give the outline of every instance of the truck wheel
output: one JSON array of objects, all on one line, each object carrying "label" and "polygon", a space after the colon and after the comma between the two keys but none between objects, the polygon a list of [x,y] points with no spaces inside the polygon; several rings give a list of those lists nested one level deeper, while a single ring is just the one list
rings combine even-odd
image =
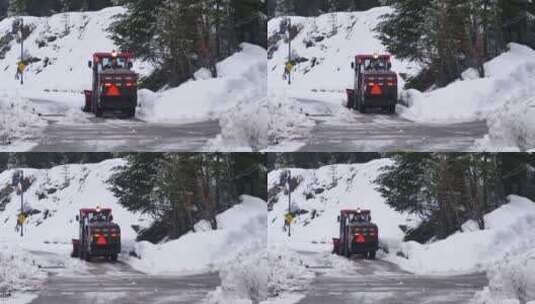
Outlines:
[{"label": "truck wheel", "polygon": [[97,108],[95,112],[95,116],[100,118],[101,117],[103,116],[103,111],[101,107],[100,109],[97,105]]},{"label": "truck wheel", "polygon": [[136,116],[136,108],[134,107],[128,110],[128,117],[133,118]]},{"label": "truck wheel", "polygon": [[376,251],[372,251],[368,253],[368,258],[372,260],[375,260],[376,255]]},{"label": "truck wheel", "polygon": [[365,105],[361,103],[359,108],[359,112],[363,114],[366,114],[366,107]]},{"label": "truck wheel", "polygon": [[116,254],[112,254],[110,257],[111,261],[115,262],[116,260],[117,262],[118,255]]}]

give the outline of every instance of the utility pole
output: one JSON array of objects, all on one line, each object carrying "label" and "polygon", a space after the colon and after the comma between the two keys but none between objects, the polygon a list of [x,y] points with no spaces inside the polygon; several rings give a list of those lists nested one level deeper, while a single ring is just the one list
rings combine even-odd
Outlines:
[{"label": "utility pole", "polygon": [[[20,214],[23,215],[24,211],[23,207],[24,193],[24,175],[23,171],[20,171],[20,178],[19,182],[21,194],[21,203]],[[21,221],[20,224],[21,225],[20,229],[21,233],[21,237],[23,237],[23,227],[24,221]]]},{"label": "utility pole", "polygon": [[[291,65],[291,39],[292,41],[291,32],[291,19],[292,18],[288,17],[288,46],[289,44],[288,53],[288,65]],[[288,85],[291,85],[291,69],[288,69]]]},{"label": "utility pole", "polygon": [[[24,64],[23,56],[24,54],[24,22],[22,16],[20,19],[20,34],[21,48],[20,63],[23,64]],[[25,84],[24,83],[24,70],[21,70],[20,72],[21,76],[20,74],[21,85]]]},{"label": "utility pole", "polygon": [[[288,214],[291,214],[291,170],[289,170],[288,173]],[[291,221],[289,221],[288,224],[288,237],[291,237]]]}]

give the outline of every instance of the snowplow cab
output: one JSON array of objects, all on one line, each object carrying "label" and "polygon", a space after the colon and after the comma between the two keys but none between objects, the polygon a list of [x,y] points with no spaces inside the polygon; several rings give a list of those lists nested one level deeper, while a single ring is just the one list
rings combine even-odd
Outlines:
[{"label": "snowplow cab", "polygon": [[134,117],[137,104],[137,89],[138,75],[132,70],[133,66],[133,57],[131,53],[127,52],[113,52],[107,53],[101,52],[93,54],[92,60],[88,61],[88,67],[92,69],[92,89],[84,91],[85,95],[85,102],[83,110],[86,112],[92,112],[98,117],[102,116],[104,112],[120,113],[130,117]]},{"label": "snowplow cab", "polygon": [[333,238],[333,253],[349,257],[354,254],[361,254],[370,259],[375,259],[375,256],[378,249],[378,228],[376,224],[372,223],[370,210],[362,209],[346,209],[341,211],[338,220],[340,227],[340,233],[339,238]]},{"label": "snowplow cab", "polygon": [[108,208],[86,208],[80,209],[79,214],[75,217],[79,223],[79,239],[72,239],[73,249],[71,256],[76,257],[89,261],[91,257],[106,257],[113,261],[117,260],[118,255],[121,250],[121,231],[119,225],[113,222],[112,210]]},{"label": "snowplow cab", "polygon": [[377,54],[371,55],[357,55],[354,62],[351,63],[352,70],[354,71],[354,84],[353,88],[347,90],[347,104],[348,108],[354,109],[359,111],[364,114],[368,108],[380,108],[385,109],[389,114],[394,114],[398,98],[398,83],[397,74],[391,70],[391,56],[387,54],[381,55]]}]

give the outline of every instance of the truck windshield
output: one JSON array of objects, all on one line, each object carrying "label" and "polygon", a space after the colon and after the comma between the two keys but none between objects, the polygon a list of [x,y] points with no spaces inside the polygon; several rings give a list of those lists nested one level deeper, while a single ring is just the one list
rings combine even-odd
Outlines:
[{"label": "truck windshield", "polygon": [[364,69],[367,71],[383,71],[388,70],[388,65],[385,59],[377,58],[379,59],[366,59],[364,62]]},{"label": "truck windshield", "polygon": [[127,68],[127,64],[125,58],[119,57],[114,58],[108,57],[104,57],[106,58],[102,58],[102,65],[103,69],[123,69]]}]

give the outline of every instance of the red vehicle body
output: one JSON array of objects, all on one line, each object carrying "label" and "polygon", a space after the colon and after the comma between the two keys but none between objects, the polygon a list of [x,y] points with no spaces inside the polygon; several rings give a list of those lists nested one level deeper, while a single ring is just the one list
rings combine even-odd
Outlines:
[{"label": "red vehicle body", "polygon": [[379,242],[378,229],[377,225],[371,222],[370,210],[364,210],[358,209],[352,210],[347,209],[345,210],[341,210],[338,220],[340,224],[340,234],[339,238],[333,238],[333,253],[349,257],[354,254],[361,254],[370,259],[374,259],[379,246]]},{"label": "red vehicle body", "polygon": [[133,62],[133,58],[131,54],[127,52],[113,52],[109,53],[94,53],[92,61],[88,61],[88,65],[92,70],[92,90],[84,90],[85,96],[85,102],[83,110],[86,112],[92,112],[98,117],[102,116],[105,111],[109,111],[115,113],[119,112],[127,116],[131,117],[135,116],[137,101],[137,89],[138,75],[132,70]]},{"label": "red vehicle body", "polygon": [[110,259],[115,262],[121,250],[121,233],[120,228],[117,224],[112,222],[113,218],[111,214],[111,209],[102,209],[98,208],[88,208],[80,209],[79,214],[76,218],[79,223],[79,239],[72,239],[73,248],[71,256],[89,261],[91,257],[105,257]]},{"label": "red vehicle body", "polygon": [[391,59],[390,55],[356,55],[355,62],[351,62],[351,66],[354,71],[354,87],[347,90],[347,108],[358,110],[364,114],[368,108],[380,108],[385,109],[389,114],[394,114],[398,98],[398,83],[397,74],[391,70]]}]

